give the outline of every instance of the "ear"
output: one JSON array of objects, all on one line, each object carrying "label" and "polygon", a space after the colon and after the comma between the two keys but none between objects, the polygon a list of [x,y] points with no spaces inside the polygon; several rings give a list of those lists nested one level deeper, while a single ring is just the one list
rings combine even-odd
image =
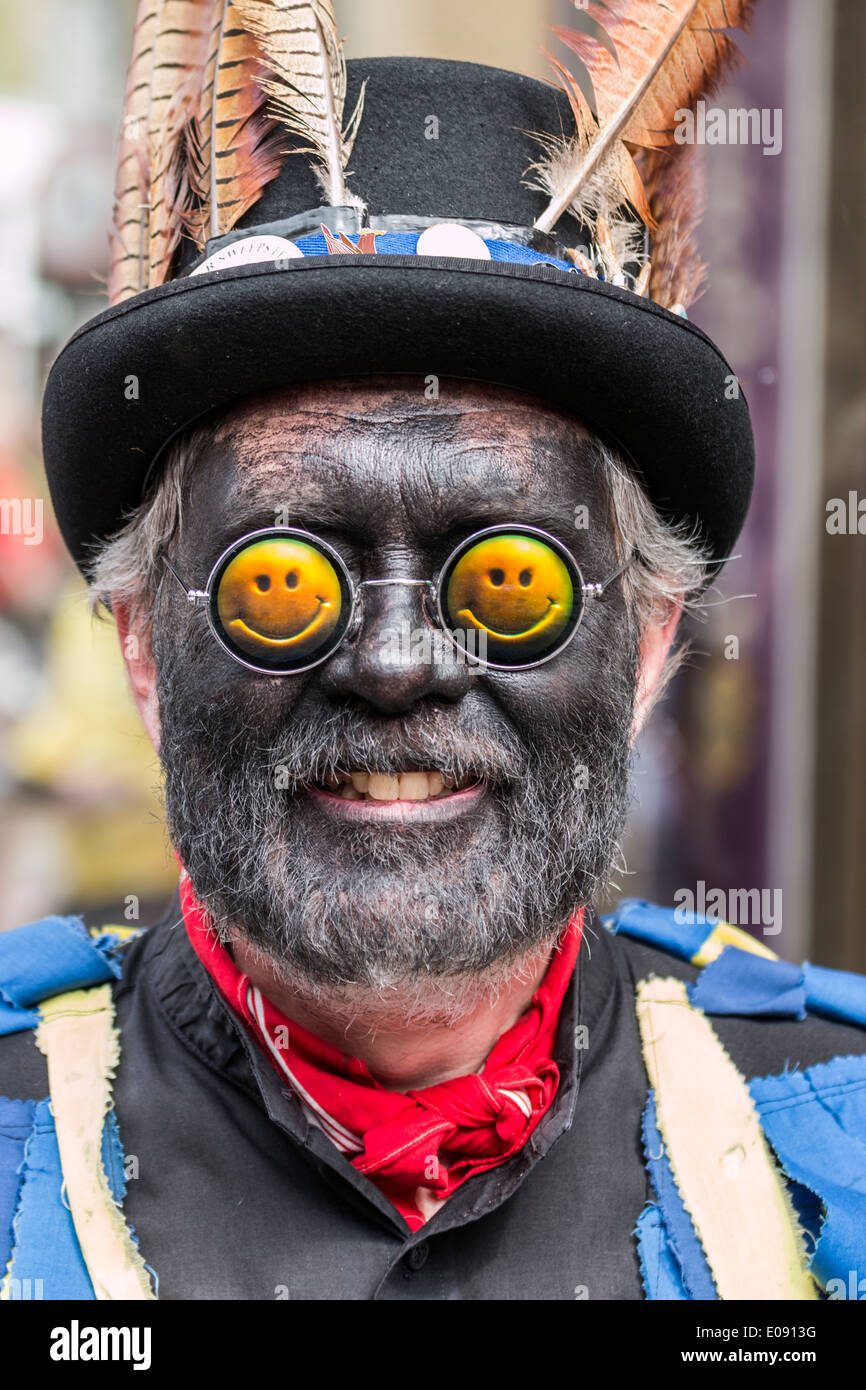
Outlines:
[{"label": "ear", "polygon": [[157,670],[151,652],[149,642],[136,622],[132,619],[129,605],[121,601],[112,601],[112,612],[116,623],[122,654],[133,695],[146,731],[157,754],[160,747],[160,726],[157,693]]},{"label": "ear", "polygon": [[662,672],[677,630],[682,611],[682,604],[669,601],[644,631],[640,646],[641,660],[638,678],[632,732],[633,745],[650,712]]}]

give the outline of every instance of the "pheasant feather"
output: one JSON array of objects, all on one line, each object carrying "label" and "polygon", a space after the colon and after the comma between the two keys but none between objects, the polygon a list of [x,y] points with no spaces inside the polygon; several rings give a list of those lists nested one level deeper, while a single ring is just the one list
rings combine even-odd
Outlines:
[{"label": "pheasant feather", "polygon": [[311,0],[307,3],[285,0],[270,5],[259,0],[237,0],[236,7],[247,29],[257,38],[267,73],[261,84],[271,98],[271,111],[289,134],[303,141],[303,148],[298,151],[310,155],[325,200],[332,205],[361,205],[361,200],[346,187],[346,170],[363,110],[363,89],[352,115],[345,122],[346,68],[331,0]]},{"label": "pheasant feather", "polygon": [[680,306],[687,310],[705,287],[706,268],[699,254],[695,233],[703,216],[705,201],[703,164],[698,147],[682,146],[673,151],[661,150],[647,152],[643,176],[658,229],[653,238],[652,267],[649,288],[651,299],[670,309]]},{"label": "pheasant feather", "polygon": [[183,133],[202,68],[204,38],[213,0],[141,0],[134,29],[133,54],[128,75],[115,190],[114,241],[109,276],[110,301],[118,301],[164,279],[182,229],[181,204],[185,196],[181,171]]},{"label": "pheasant feather", "polygon": [[287,152],[278,123],[267,111],[268,94],[261,83],[265,73],[260,47],[254,35],[247,30],[239,5],[231,0],[217,0],[208,44],[199,103],[189,149],[190,162],[189,179],[198,205],[187,226],[201,247],[207,237],[216,237],[230,230],[262,193],[263,187],[277,175]]},{"label": "pheasant feather", "polygon": [[185,230],[194,192],[189,175],[189,150],[194,139],[193,124],[204,72],[213,0],[187,0],[177,7],[177,18],[187,20],[187,27],[166,31],[163,37],[162,72],[169,81],[174,73],[174,90],[169,89],[167,101],[164,89],[160,87],[153,110],[152,164],[149,218],[150,254],[149,285],[159,285],[169,277],[175,251]]},{"label": "pheasant feather", "polygon": [[149,199],[150,178],[148,124],[154,47],[161,0],[140,0],[133,36],[133,50],[127,76],[122,124],[118,142],[112,241],[108,283],[109,299],[114,303],[136,293],[143,287],[145,268],[145,245],[143,224]]},{"label": "pheasant feather", "polygon": [[[735,26],[746,27],[753,0],[618,0],[608,4],[590,0],[585,8],[592,25],[604,27],[616,48],[616,57],[592,32],[556,31],[589,74],[597,108],[591,129],[579,124],[573,137],[547,149],[547,159],[539,162],[535,172],[551,198],[535,227],[547,233],[567,210],[586,216],[586,190],[598,175],[607,186],[608,205],[630,203],[647,223],[647,199],[637,189],[631,151],[635,147],[657,148],[672,143],[677,111],[693,108],[698,98],[711,92],[738,53],[724,29]],[[560,64],[556,75],[572,103],[586,104],[579,81]]]}]

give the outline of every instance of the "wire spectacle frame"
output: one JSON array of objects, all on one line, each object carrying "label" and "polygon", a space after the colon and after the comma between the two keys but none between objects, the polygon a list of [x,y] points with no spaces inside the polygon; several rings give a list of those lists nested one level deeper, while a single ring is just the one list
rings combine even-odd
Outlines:
[{"label": "wire spectacle frame", "polygon": [[[205,589],[190,588],[168,556],[162,555],[163,562],[194,608],[204,610],[213,636],[226,653],[247,669],[267,675],[301,674],[327,661],[345,641],[355,639],[363,626],[363,596],[366,589],[390,586],[413,586],[422,590],[422,606],[429,621],[441,631],[469,664],[498,671],[522,671],[535,668],[555,658],[574,640],[589,602],[598,600],[638,557],[633,551],[619,568],[602,581],[585,581],[578,561],[560,541],[543,529],[520,523],[503,523],[474,532],[455,547],[433,579],[394,576],[354,581],[343,557],[330,543],[299,527],[265,527],[243,535],[224,550],[213,565]],[[488,541],[495,544],[498,539],[525,538],[528,543],[554,555],[571,577],[570,611],[555,640],[546,648],[526,660],[497,661],[486,656],[487,643],[471,641],[473,634],[484,639],[484,625],[475,620],[469,629],[457,627],[448,606],[449,583],[460,563]],[[330,565],[335,577],[333,607],[337,606],[336,592],[339,588],[339,612],[320,647],[308,653],[290,651],[291,642],[259,637],[264,656],[257,660],[255,651],[241,648],[219,613],[220,583],[234,561],[269,540],[295,542]],[[493,649],[513,639],[492,632]]]}]

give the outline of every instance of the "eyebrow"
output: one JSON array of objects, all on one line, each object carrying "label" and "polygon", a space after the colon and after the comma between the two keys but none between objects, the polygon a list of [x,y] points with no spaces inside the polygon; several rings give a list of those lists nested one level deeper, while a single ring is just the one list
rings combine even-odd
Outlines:
[{"label": "eyebrow", "polygon": [[231,519],[220,530],[236,531],[240,525],[252,529],[277,525],[306,526],[315,523],[328,528],[344,529],[347,521],[346,506],[320,494],[297,494],[280,500],[264,498],[240,498],[231,507]]}]

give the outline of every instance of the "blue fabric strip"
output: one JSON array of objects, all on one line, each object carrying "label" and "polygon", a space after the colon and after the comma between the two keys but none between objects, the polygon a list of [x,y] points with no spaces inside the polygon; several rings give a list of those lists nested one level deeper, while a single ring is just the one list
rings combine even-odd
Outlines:
[{"label": "blue fabric strip", "polygon": [[681,1279],[678,1265],[672,1253],[660,1209],[656,1203],[648,1203],[641,1213],[634,1232],[637,1242],[643,1284],[648,1300],[689,1300]]},{"label": "blue fabric strip", "polygon": [[671,1254],[678,1264],[687,1298],[703,1301],[717,1300],[717,1294],[710,1269],[700,1242],[678,1190],[657,1124],[654,1093],[650,1091],[643,1116],[642,1133],[645,1156],[660,1210]]},{"label": "blue fabric strip", "polygon": [[115,1112],[112,1106],[105,1118],[102,1140],[102,1162],[110,1188],[116,1202],[121,1204],[126,1196],[126,1180],[124,1168],[124,1156]]},{"label": "blue fabric strip", "polygon": [[26,1144],[32,1132],[35,1122],[36,1104],[35,1100],[19,1100],[0,1097],[0,1279],[5,1272],[12,1249],[12,1238],[13,1219],[17,1209],[22,1179],[22,1169]]},{"label": "blue fabric strip", "polygon": [[784,961],[767,959],[728,945],[717,959],[704,968],[696,981],[687,988],[692,1005],[709,1014],[791,1017],[802,1019],[806,1016],[806,992],[801,968]]},{"label": "blue fabric strip", "polygon": [[803,1020],[809,1011],[866,1027],[866,976],[813,966],[807,963],[801,966],[778,960],[769,960],[728,945],[717,959],[709,964],[689,989],[692,1004],[709,1014],[789,1017]]},{"label": "blue fabric strip", "polygon": [[817,1196],[810,1189],[789,1178],[787,1186],[796,1213],[804,1234],[805,1248],[810,1265],[822,1230],[824,1216],[823,1206]]},{"label": "blue fabric strip", "polygon": [[51,917],[0,934],[0,1036],[37,1026],[39,1016],[33,1005],[50,996],[107,982],[120,976],[122,970],[119,948],[124,942],[109,931],[92,938],[81,919],[76,917]]},{"label": "blue fabric strip", "polygon": [[[116,1201],[121,1207],[126,1196],[127,1188],[123,1150],[115,1111],[112,1106],[106,1116],[103,1132],[102,1149],[102,1160],[111,1191]],[[140,1248],[139,1239],[131,1223],[127,1221],[127,1229],[136,1248]],[[145,1265],[152,1277],[155,1293],[158,1298],[159,1279],[156,1271]]]},{"label": "blue fabric strip", "polygon": [[[48,1102],[0,1100],[0,1274],[5,1271],[15,1240],[15,1258],[11,1274],[17,1284],[12,1286],[13,1297],[59,1298],[63,1297],[93,1299],[92,1285],[81,1255],[71,1216],[60,1194],[60,1159]],[[126,1195],[124,1159],[114,1108],[106,1114],[102,1142],[102,1161],[114,1199],[121,1205]],[[134,1231],[129,1227],[134,1244],[139,1245]],[[68,1288],[85,1290],[79,1293],[64,1292]]]},{"label": "blue fabric strip", "polygon": [[121,967],[104,943],[114,944],[111,937],[103,937],[101,947],[89,935],[81,919],[73,917],[51,917],[0,934],[0,978],[4,1002],[25,1010],[50,995],[103,983],[121,975]]},{"label": "blue fabric strip", "polygon": [[[493,261],[529,264],[544,262],[566,271],[580,273],[571,263],[536,251],[529,247],[505,241],[492,239],[485,241]],[[400,255],[415,255],[420,232],[405,233],[384,233],[376,237],[377,254]],[[323,256],[329,253],[323,233],[317,233],[295,239],[295,244],[305,256]],[[348,239],[355,245],[360,238],[353,233]]]},{"label": "blue fabric strip", "polygon": [[640,899],[626,899],[619,903],[613,914],[602,919],[605,926],[612,930],[668,951],[681,959],[690,961],[699,950],[717,924],[683,910],[663,908]]},{"label": "blue fabric strip", "polygon": [[[763,957],[729,945],[706,967],[690,989],[691,1003],[708,1013],[805,1018],[808,1011],[866,1027],[866,975],[827,969],[806,963],[802,966]],[[719,923],[680,909],[664,908],[640,899],[625,899],[602,922],[610,930],[642,941],[691,962]]]},{"label": "blue fabric strip", "polygon": [[802,968],[806,997],[807,1008],[840,1021],[851,1022],[866,1026],[866,976],[858,974],[815,966],[806,961]]},{"label": "blue fabric strip", "polygon": [[0,997],[0,1036],[6,1035],[36,1027],[39,1021],[39,1015],[37,1010],[25,1010],[4,1002]]},{"label": "blue fabric strip", "polygon": [[59,1153],[49,1101],[43,1100],[36,1104],[33,1129],[25,1147],[24,1164],[18,1206],[14,1221],[14,1249],[10,1274],[20,1287],[28,1280],[44,1299],[94,1300],[94,1293],[78,1243],[71,1215],[62,1198],[62,1176]]},{"label": "blue fabric strip", "polygon": [[785,1074],[753,1079],[749,1087],[760,1115],[762,1126],[786,1173],[817,1196],[824,1206],[824,1222],[810,1269],[823,1287],[832,1278],[847,1280],[853,1270],[858,1278],[866,1276],[866,1056],[837,1057],[828,1063]]}]

